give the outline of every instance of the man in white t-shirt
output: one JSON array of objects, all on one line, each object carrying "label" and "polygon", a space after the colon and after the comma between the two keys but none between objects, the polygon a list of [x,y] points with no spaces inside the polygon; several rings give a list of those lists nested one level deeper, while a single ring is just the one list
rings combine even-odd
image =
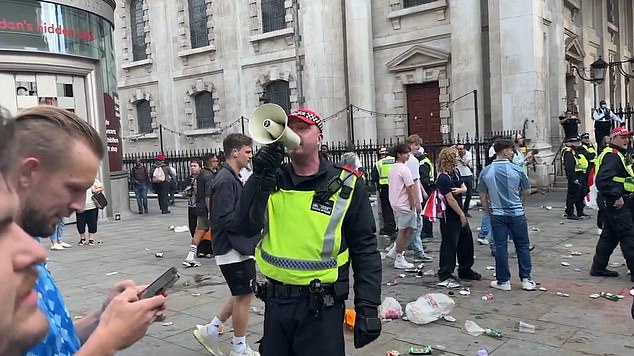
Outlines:
[{"label": "man in white t-shirt", "polygon": [[[416,228],[413,232],[409,240],[409,246],[413,249],[416,259],[422,260],[428,262],[434,260],[430,255],[425,254],[420,236],[422,229],[422,207],[423,195],[427,196],[427,192],[424,192],[420,181],[419,160],[412,154],[410,154],[409,158],[405,164],[410,170],[414,183],[417,200],[417,221]],[[411,152],[418,152],[421,147],[422,139],[417,134],[408,136],[406,143],[409,147]]]},{"label": "man in white t-shirt", "polygon": [[457,145],[458,155],[457,167],[459,172],[462,183],[464,183],[467,189],[464,199],[462,208],[464,213],[467,218],[472,216],[468,213],[471,200],[471,196],[474,182],[472,166],[472,155],[470,151],[465,149],[464,143]]}]

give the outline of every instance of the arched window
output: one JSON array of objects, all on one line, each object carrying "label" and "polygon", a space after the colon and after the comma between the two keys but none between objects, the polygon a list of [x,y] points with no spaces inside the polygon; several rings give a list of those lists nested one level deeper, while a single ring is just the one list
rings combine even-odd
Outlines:
[{"label": "arched window", "polygon": [[138,124],[138,133],[142,134],[149,133],[153,131],[152,125],[151,110],[149,101],[142,99],[136,103],[137,118]]},{"label": "arched window", "polygon": [[287,81],[281,80],[277,80],[270,83],[266,86],[263,98],[263,103],[274,103],[282,107],[286,112],[286,113],[290,113],[290,94],[289,85]]},{"label": "arched window", "polygon": [[190,29],[190,39],[192,48],[197,48],[209,45],[206,8],[207,8],[205,0],[188,0],[189,23]]},{"label": "arched window", "polygon": [[130,3],[130,23],[133,57],[133,61],[139,61],[147,58],[145,38],[145,33],[143,15],[143,0],[132,0]]},{"label": "arched window", "polygon": [[404,8],[406,8],[420,5],[430,3],[437,1],[438,0],[404,0],[403,7]]},{"label": "arched window", "polygon": [[207,91],[203,91],[196,94],[194,98],[195,102],[195,112],[196,116],[197,128],[201,129],[206,128],[215,128],[213,105],[213,100],[211,92]]},{"label": "arched window", "polygon": [[263,32],[269,32],[279,30],[286,28],[286,23],[285,19],[286,11],[284,3],[284,0],[261,0],[262,22],[263,28]]}]

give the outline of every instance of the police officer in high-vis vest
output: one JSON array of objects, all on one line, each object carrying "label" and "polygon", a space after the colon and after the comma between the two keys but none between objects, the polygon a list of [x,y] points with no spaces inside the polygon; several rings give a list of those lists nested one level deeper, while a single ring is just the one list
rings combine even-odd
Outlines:
[{"label": "police officer in high-vis vest", "polygon": [[379,233],[381,235],[393,236],[396,232],[396,226],[393,211],[389,201],[389,190],[387,177],[390,169],[395,163],[395,158],[388,154],[387,148],[381,147],[378,154],[378,159],[371,172],[372,177],[374,182],[376,182],[381,208],[381,213],[383,221],[383,226]]},{"label": "police officer in high-vis vest", "polygon": [[[610,140],[609,149],[603,151],[597,159],[596,178],[595,182],[599,193],[598,204],[604,212],[603,219],[603,229],[597,244],[590,273],[593,276],[617,277],[619,273],[607,269],[610,256],[620,242],[622,252],[629,270],[634,272],[634,226],[632,210],[633,206],[634,180],[634,172],[629,161],[625,156],[632,132],[623,127],[617,127],[610,131]],[[630,280],[634,282],[634,276],[630,276]]]},{"label": "police officer in high-vis vest", "polygon": [[[565,146],[563,149],[562,158],[565,172],[568,183],[566,201],[565,218],[572,220],[579,220],[582,216],[586,216],[583,211],[584,207],[583,184],[584,179],[588,166],[588,162],[585,156],[580,153],[581,141],[579,136],[565,139]],[[573,214],[576,206],[577,215]]]},{"label": "police officer in high-vis vest", "polygon": [[[419,163],[419,168],[420,180],[425,191],[429,194],[435,190],[435,167],[433,163],[429,157],[428,153],[423,153],[423,154]],[[430,239],[433,238],[433,225],[429,219],[423,216],[423,225],[421,233],[421,238],[425,239],[426,238]],[[426,200],[422,203],[424,208]]]},{"label": "police officer in high-vis vest", "polygon": [[282,165],[284,151],[277,145],[267,145],[260,149],[253,159],[254,172],[246,184],[238,211],[244,222],[241,233],[249,234],[263,230],[263,237],[256,249],[257,266],[266,278],[265,284],[253,284],[257,296],[265,301],[264,333],[260,349],[262,356],[345,356],[343,325],[345,308],[344,301],[348,298],[350,265],[354,273],[354,302],[356,314],[354,330],[354,344],[357,349],[377,339],[381,331],[381,320],[377,317],[381,294],[382,265],[375,235],[375,223],[364,181],[352,172],[319,158],[318,150],[323,139],[322,122],[317,114],[307,109],[296,109],[289,114],[289,127],[302,138],[299,148],[288,150],[291,163]]},{"label": "police officer in high-vis vest", "polygon": [[[583,199],[589,192],[589,187],[588,183],[589,179],[589,175],[592,169],[595,165],[597,154],[596,148],[590,141],[590,137],[589,133],[584,133],[580,136],[581,138],[581,146],[577,151],[584,156],[588,162],[588,166],[582,180],[582,190],[581,194]],[[583,212],[581,216],[591,216]]]}]

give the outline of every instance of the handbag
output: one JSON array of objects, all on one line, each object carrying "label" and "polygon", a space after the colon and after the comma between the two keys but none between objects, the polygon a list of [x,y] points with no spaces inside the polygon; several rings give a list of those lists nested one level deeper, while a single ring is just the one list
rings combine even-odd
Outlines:
[{"label": "handbag", "polygon": [[108,201],[102,191],[97,193],[93,193],[92,197],[91,198],[95,205],[98,209],[103,209],[108,205]]}]

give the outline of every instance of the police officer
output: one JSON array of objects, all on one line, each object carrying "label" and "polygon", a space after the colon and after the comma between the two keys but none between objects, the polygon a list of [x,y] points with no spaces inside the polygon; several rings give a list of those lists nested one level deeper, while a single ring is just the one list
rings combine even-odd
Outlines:
[{"label": "police officer", "polygon": [[[597,159],[596,180],[596,185],[599,192],[598,204],[604,212],[603,219],[603,229],[597,244],[590,273],[593,276],[617,277],[619,273],[606,269],[610,256],[615,248],[620,243],[623,255],[630,271],[634,271],[634,225],[632,211],[632,194],[634,190],[634,171],[625,156],[630,138],[634,132],[629,131],[621,126],[610,131],[610,150],[604,150]],[[634,281],[634,277],[630,276],[631,280]]]},{"label": "police officer", "polygon": [[[562,156],[564,168],[568,183],[566,201],[565,218],[572,220],[578,220],[585,215],[583,212],[584,204],[582,192],[583,181],[588,167],[588,162],[584,155],[580,154],[581,141],[579,136],[568,138],[564,141],[565,145]],[[577,215],[573,214],[576,206]]]},{"label": "police officer", "polygon": [[[596,149],[590,141],[590,137],[589,133],[583,133],[581,136],[581,145],[578,149],[578,152],[583,155],[588,163],[588,167],[582,176],[581,187],[581,191],[582,201],[589,192],[589,184],[588,186],[590,171],[595,167],[595,163],[597,155]],[[590,215],[582,211],[581,217],[590,217]]]},{"label": "police officer", "polygon": [[372,179],[376,183],[379,194],[379,198],[381,206],[381,213],[383,220],[383,226],[379,233],[383,235],[391,236],[395,234],[396,230],[396,226],[393,211],[389,201],[388,172],[395,162],[395,158],[388,155],[388,151],[386,147],[381,147],[378,154],[379,159],[374,166],[371,173]]},{"label": "police officer", "polygon": [[246,236],[264,230],[262,240],[256,249],[256,260],[261,272],[267,279],[265,284],[255,286],[256,295],[265,300],[264,334],[260,348],[262,356],[300,356],[345,355],[343,331],[344,305],[349,289],[349,265],[354,271],[354,300],[356,315],[354,331],[354,346],[359,348],[375,340],[381,333],[381,322],[377,315],[381,292],[381,262],[375,235],[375,224],[364,182],[354,174],[319,157],[318,149],[322,139],[322,121],[316,113],[307,109],[297,109],[288,115],[289,128],[301,137],[301,146],[289,150],[290,164],[281,165],[284,155],[283,149],[275,145],[268,145],[259,150],[253,160],[254,173],[246,184],[239,209],[240,221],[251,221],[239,227]]},{"label": "police officer", "polygon": [[[420,179],[423,186],[425,192],[429,194],[435,190],[435,168],[433,163],[429,157],[428,153],[423,153],[420,162],[419,167]],[[423,216],[423,225],[421,233],[421,239],[429,238],[429,239],[433,238],[433,225],[429,219]],[[426,200],[425,198],[423,202],[423,207],[425,206]]]}]

